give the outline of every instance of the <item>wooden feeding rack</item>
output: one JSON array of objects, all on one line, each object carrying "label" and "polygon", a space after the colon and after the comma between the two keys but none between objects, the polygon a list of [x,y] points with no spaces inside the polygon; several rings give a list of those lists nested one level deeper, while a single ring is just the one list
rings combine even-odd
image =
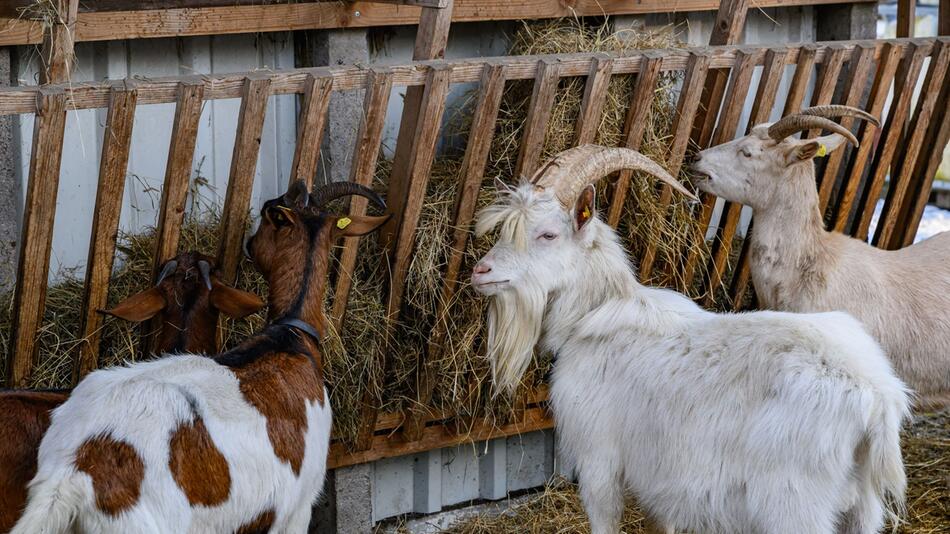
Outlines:
[{"label": "wooden feeding rack", "polygon": [[[944,38],[821,43],[773,47],[717,46],[683,50],[658,50],[627,54],[577,54],[424,61],[382,68],[338,67],[0,89],[0,114],[35,114],[29,177],[15,295],[14,335],[8,365],[8,385],[24,386],[32,369],[37,332],[42,322],[66,115],[72,110],[107,109],[107,119],[83,303],[85,341],[77,366],[83,373],[95,367],[98,343],[94,309],[104,304],[116,245],[116,232],[136,107],[175,102],[176,109],[158,223],[155,264],[177,251],[202,102],[220,99],[241,99],[218,255],[222,270],[232,279],[236,270],[258,153],[262,120],[270,95],[302,95],[292,176],[310,180],[317,165],[329,98],[336,92],[365,88],[364,114],[355,143],[351,179],[366,184],[375,168],[388,97],[393,87],[409,87],[416,101],[407,100],[388,197],[395,213],[384,240],[393,274],[384,297],[391,324],[400,309],[413,242],[449,90],[456,84],[476,83],[478,93],[457,190],[450,249],[442,290],[449,297],[456,291],[476,198],[482,182],[504,87],[513,80],[533,80],[534,88],[518,161],[519,172],[529,174],[536,169],[550,118],[551,93],[563,77],[584,77],[587,82],[574,143],[589,142],[604,105],[607,84],[614,75],[637,76],[622,143],[635,149],[643,136],[643,118],[662,72],[684,73],[670,146],[670,172],[678,174],[697,124],[711,124],[705,144],[727,140],[768,117],[775,108],[791,112],[807,104],[842,103],[861,106],[880,117],[889,94],[893,95],[879,132],[863,123],[857,130],[861,148],[836,152],[821,168],[818,187],[827,219],[836,230],[864,239],[872,213],[889,174],[890,185],[873,243],[883,248],[897,248],[912,242],[943,149],[950,136],[950,40]],[[552,426],[543,389],[526,395],[521,417],[495,428],[486,422],[458,425],[456,414],[409,409],[401,414],[380,413],[373,402],[367,405],[356,452],[335,443],[329,463],[339,466]],[[740,306],[749,288],[748,251],[744,244],[732,279],[725,279],[740,206],[728,204],[718,218],[698,207],[696,216],[707,218],[717,233],[704,285],[724,287],[707,301]],[[446,325],[435,324],[413,395],[424,407],[435,387],[428,367],[442,352]],[[338,277],[332,319],[344,321],[354,261],[344,261]],[[700,115],[701,90],[713,76],[722,79],[723,104],[714,117]],[[620,173],[605,211],[609,223],[617,224],[631,175]],[[749,122],[740,125],[741,112],[749,92],[756,96]],[[777,91],[788,67],[794,71],[787,95]],[[344,258],[355,258],[357,239],[344,243]],[[354,199],[351,210],[366,209],[360,199]],[[913,88],[922,81],[923,89],[915,101]],[[811,101],[804,99],[814,81]],[[385,350],[373,356],[384,362]],[[754,85],[752,71],[762,73]]]}]

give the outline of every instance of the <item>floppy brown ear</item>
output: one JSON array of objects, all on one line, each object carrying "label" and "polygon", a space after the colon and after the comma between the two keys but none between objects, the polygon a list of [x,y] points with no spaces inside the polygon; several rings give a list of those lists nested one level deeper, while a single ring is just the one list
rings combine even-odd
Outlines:
[{"label": "floppy brown ear", "polygon": [[262,299],[255,294],[227,286],[215,281],[210,297],[211,304],[221,312],[234,319],[239,319],[258,311],[265,305]]},{"label": "floppy brown ear", "polygon": [[98,312],[134,322],[141,322],[151,318],[164,309],[166,305],[166,302],[163,294],[156,286],[131,296],[122,301],[110,310],[97,310]]},{"label": "floppy brown ear", "polygon": [[337,219],[334,224],[342,236],[348,237],[365,235],[377,229],[390,219],[390,214],[382,216],[360,216],[354,215],[342,216]]}]

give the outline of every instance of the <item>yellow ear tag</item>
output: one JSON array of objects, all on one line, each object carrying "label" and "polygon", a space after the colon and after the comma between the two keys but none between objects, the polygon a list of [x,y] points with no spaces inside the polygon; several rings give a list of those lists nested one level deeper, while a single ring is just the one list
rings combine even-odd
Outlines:
[{"label": "yellow ear tag", "polygon": [[826,145],[822,144],[819,144],[819,148],[817,154],[818,157],[823,157],[827,155],[827,149]]},{"label": "yellow ear tag", "polygon": [[350,218],[346,217],[342,217],[337,220],[336,226],[341,230],[346,228],[352,221]]},{"label": "yellow ear tag", "polygon": [[589,207],[585,206],[584,210],[582,213],[583,217],[585,220],[591,217],[591,212]]}]

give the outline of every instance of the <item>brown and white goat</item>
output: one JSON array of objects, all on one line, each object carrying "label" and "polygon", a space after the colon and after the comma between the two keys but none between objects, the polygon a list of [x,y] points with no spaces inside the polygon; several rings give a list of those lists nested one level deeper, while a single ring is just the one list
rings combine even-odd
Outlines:
[{"label": "brown and white goat", "polygon": [[[944,232],[912,246],[892,251],[882,250],[840,233],[825,230],[816,187],[813,159],[840,148],[846,140],[858,144],[851,132],[826,117],[855,116],[877,123],[875,118],[860,110],[843,106],[818,106],[784,118],[773,124],[756,125],[747,136],[701,151],[692,168],[706,177],[698,187],[728,200],[752,207],[756,223],[751,233],[750,264],[752,277],[760,303],[767,309],[798,312],[845,311],[856,317],[883,346],[897,373],[918,394],[918,406],[932,409],[950,404],[950,232]],[[836,133],[812,139],[796,139],[793,134],[807,129],[825,129]]]},{"label": "brown and white goat", "polygon": [[237,347],[212,359],[185,355],[92,373],[77,386],[69,400],[53,413],[52,424],[40,448],[38,473],[31,483],[28,507],[13,533],[59,533],[75,527],[87,532],[110,533],[153,532],[306,532],[312,506],[323,485],[331,427],[331,412],[323,384],[320,337],[327,323],[323,308],[329,250],[339,237],[368,234],[382,224],[387,217],[329,215],[321,209],[333,199],[358,193],[384,208],[383,200],[370,190],[351,183],[330,184],[309,194],[303,182],[296,182],[288,193],[263,205],[260,228],[248,242],[248,253],[269,283],[269,325]]},{"label": "brown and white goat", "polygon": [[[101,312],[135,322],[140,322],[160,314],[162,326],[158,334],[158,348],[161,353],[187,352],[213,354],[217,352],[215,329],[220,310],[231,317],[243,317],[260,309],[264,304],[256,295],[229,287],[220,281],[213,270],[214,260],[197,252],[188,252],[166,262],[155,286],[125,299],[113,308]],[[68,390],[42,391],[0,390],[0,534],[12,529],[27,502],[27,485],[36,473],[38,449],[50,422],[50,412],[65,402],[69,394]]]}]

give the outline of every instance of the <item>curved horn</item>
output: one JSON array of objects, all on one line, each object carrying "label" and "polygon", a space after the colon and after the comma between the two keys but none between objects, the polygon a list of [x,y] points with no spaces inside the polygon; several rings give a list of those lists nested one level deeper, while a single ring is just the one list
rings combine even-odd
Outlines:
[{"label": "curved horn", "polygon": [[169,276],[174,273],[177,268],[178,263],[177,260],[169,260],[164,266],[155,284],[155,287],[159,285]]},{"label": "curved horn", "polygon": [[660,179],[676,190],[692,199],[697,200],[695,196],[658,164],[646,156],[634,150],[625,148],[609,148],[597,145],[589,144],[580,146],[561,152],[536,172],[531,181],[536,187],[553,190],[560,203],[568,210],[572,207],[581,191],[587,186],[616,171],[624,169],[636,170],[646,172]]},{"label": "curved horn", "polygon": [[827,118],[848,117],[856,117],[867,121],[879,127],[880,123],[877,118],[863,110],[854,107],[842,105],[824,105],[820,106],[812,106],[801,111],[800,114]]},{"label": "curved horn", "polygon": [[210,275],[211,273],[211,269],[210,265],[207,261],[203,260],[198,260],[198,267],[203,281],[206,287],[209,291],[212,290],[212,284]]},{"label": "curved horn", "polygon": [[832,131],[841,135],[850,141],[853,145],[858,146],[859,144],[855,136],[846,128],[826,118],[812,115],[793,114],[783,118],[771,125],[768,129],[769,136],[776,141],[780,141],[795,133],[812,129],[822,129]]},{"label": "curved horn", "polygon": [[371,189],[356,183],[350,182],[334,182],[318,188],[312,191],[310,200],[315,208],[322,209],[325,205],[334,200],[343,197],[353,195],[358,195],[368,199],[379,208],[386,209],[386,205],[381,196]]}]

